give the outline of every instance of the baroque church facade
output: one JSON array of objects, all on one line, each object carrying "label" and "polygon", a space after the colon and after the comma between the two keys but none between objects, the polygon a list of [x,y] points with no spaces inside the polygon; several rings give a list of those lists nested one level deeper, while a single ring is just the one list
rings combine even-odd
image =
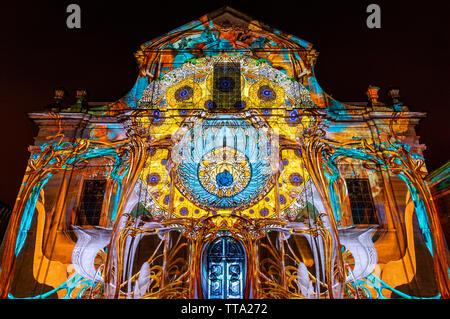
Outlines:
[{"label": "baroque church facade", "polygon": [[2,298],[204,298],[213,299],[276,298],[448,298],[450,289],[447,257],[448,251],[430,190],[424,178],[427,173],[420,143],[414,129],[426,113],[412,111],[400,101],[398,89],[389,90],[391,102],[378,101],[378,87],[368,86],[368,102],[346,103],[335,100],[320,87],[314,73],[317,54],[311,43],[273,28],[227,7],[206,15],[142,45],[136,55],[140,72],[135,84],[126,96],[113,103],[86,103],[86,91],[78,90],[76,104],[64,105],[64,90],[56,90],[56,102],[48,110],[29,113],[29,117],[39,128],[24,177],[1,248],[0,293]]}]

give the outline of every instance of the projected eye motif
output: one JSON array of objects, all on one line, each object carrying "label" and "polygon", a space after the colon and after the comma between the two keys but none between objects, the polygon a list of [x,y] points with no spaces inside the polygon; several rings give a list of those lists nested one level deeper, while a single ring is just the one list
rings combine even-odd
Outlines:
[{"label": "projected eye motif", "polygon": [[216,80],[215,84],[216,88],[223,92],[229,92],[233,90],[235,86],[235,80],[230,77],[220,77],[220,78]]},{"label": "projected eye motif", "polygon": [[198,176],[201,184],[207,192],[219,197],[231,197],[241,192],[249,183],[251,175],[251,168],[245,155],[235,149],[227,148],[219,148],[205,154],[199,166]]},{"label": "projected eye motif", "polygon": [[273,181],[270,163],[270,144],[266,136],[244,119],[234,115],[217,115],[209,118],[189,130],[174,148],[173,153],[181,156],[174,160],[179,163],[176,173],[176,184],[181,193],[187,198],[201,207],[211,207],[225,209],[239,207],[250,204],[265,195],[270,190]]},{"label": "projected eye motif", "polygon": [[224,171],[216,175],[216,181],[219,187],[224,187],[231,186],[233,182],[233,175],[228,172],[229,171],[225,169]]},{"label": "projected eye motif", "polygon": [[193,94],[193,88],[187,85],[184,86],[175,91],[175,99],[179,102],[188,100],[192,98]]},{"label": "projected eye motif", "polygon": [[180,109],[185,109],[185,110],[194,106],[201,100],[202,96],[202,90],[200,86],[191,78],[187,78],[168,88],[165,94],[165,105],[168,105],[173,108]]},{"label": "projected eye motif", "polygon": [[153,186],[159,183],[160,179],[160,178],[159,174],[155,173],[153,173],[148,175],[147,176],[147,184],[151,185],[152,186]]},{"label": "projected eye motif", "polygon": [[276,94],[274,90],[269,86],[265,85],[263,85],[258,89],[258,93],[257,94],[260,99],[266,101],[272,101],[276,99]]},{"label": "projected eye motif", "polygon": [[293,173],[289,176],[289,180],[291,184],[295,186],[299,186],[303,183],[303,179],[301,175],[297,173]]},{"label": "projected eye motif", "polygon": [[256,106],[261,108],[270,109],[276,108],[283,104],[285,98],[285,94],[284,90],[280,87],[270,82],[271,81],[262,80],[261,81],[257,81],[251,85],[248,92],[248,96],[251,102]]},{"label": "projected eye motif", "polygon": [[215,107],[216,109],[216,107],[215,103],[211,100],[207,100],[204,105],[206,109],[211,110],[213,110]]},{"label": "projected eye motif", "polygon": [[151,113],[150,120],[153,125],[158,126],[162,125],[164,121],[164,118],[162,116],[161,111],[157,110],[153,110]]},{"label": "projected eye motif", "polygon": [[293,110],[289,111],[286,112],[286,121],[289,126],[294,126],[301,122],[301,116],[298,110],[296,109]]}]

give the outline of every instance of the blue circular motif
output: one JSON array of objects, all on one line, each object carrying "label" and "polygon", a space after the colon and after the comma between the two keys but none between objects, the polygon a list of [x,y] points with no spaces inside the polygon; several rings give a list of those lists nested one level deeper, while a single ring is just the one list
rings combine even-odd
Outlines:
[{"label": "blue circular motif", "polygon": [[233,183],[233,176],[225,169],[224,171],[216,175],[216,179],[217,183],[220,187],[227,187],[232,185]]},{"label": "blue circular motif", "polygon": [[296,110],[292,110],[289,114],[289,120],[293,122],[296,121],[297,121],[298,117],[298,111]]},{"label": "blue circular motif", "polygon": [[178,102],[185,101],[189,99],[193,96],[193,88],[187,85],[186,85],[176,90],[175,94],[175,98]]},{"label": "blue circular motif", "polygon": [[263,216],[263,217],[268,215],[269,211],[267,208],[265,208],[260,211],[260,215]]},{"label": "blue circular motif", "polygon": [[159,183],[160,179],[160,178],[159,174],[155,173],[150,173],[152,174],[147,175],[147,182],[148,184],[153,186]]},{"label": "blue circular motif", "polygon": [[230,77],[220,77],[216,82],[216,86],[220,91],[225,92],[229,92],[233,90],[235,86],[235,84],[234,80]]},{"label": "blue circular motif", "polygon": [[211,100],[207,100],[205,103],[205,108],[209,109],[207,110],[212,110],[216,107],[215,103]]},{"label": "blue circular motif", "polygon": [[292,173],[289,177],[289,182],[295,186],[299,186],[303,181],[303,179],[301,175],[297,173]]},{"label": "blue circular motif", "polygon": [[161,117],[161,112],[158,110],[156,109],[151,112],[152,116],[151,121],[152,119],[153,124],[158,126],[162,124],[163,120],[162,115]]},{"label": "blue circular motif", "polygon": [[276,99],[276,94],[274,90],[269,86],[265,85],[261,85],[263,86],[259,87],[257,94],[260,99],[264,101],[272,101]]},{"label": "blue circular motif", "polygon": [[167,205],[169,202],[170,196],[168,195],[166,195],[163,200],[163,203]]},{"label": "blue circular motif", "polygon": [[183,89],[180,93],[179,95],[180,97],[184,97],[188,95],[189,93],[187,89]]},{"label": "blue circular motif", "polygon": [[246,156],[242,153],[234,149],[227,147],[223,147],[214,149],[204,155],[198,168],[198,177],[203,188],[208,192],[221,198],[224,197],[231,197],[242,191],[247,186],[250,179],[251,171],[251,167]]},{"label": "blue circular motif", "polygon": [[288,112],[287,114],[287,118],[286,120],[289,126],[294,126],[298,124],[300,122],[301,118],[299,111],[296,109],[293,110]]}]

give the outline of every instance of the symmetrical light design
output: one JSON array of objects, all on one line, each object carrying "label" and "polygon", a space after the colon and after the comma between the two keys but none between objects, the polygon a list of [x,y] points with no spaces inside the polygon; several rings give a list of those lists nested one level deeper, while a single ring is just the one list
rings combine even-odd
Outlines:
[{"label": "symmetrical light design", "polygon": [[[370,86],[367,93],[371,106],[340,103],[325,93],[318,84],[313,69],[317,56],[310,43],[267,27],[229,8],[224,8],[143,45],[136,55],[140,65],[139,76],[133,88],[122,99],[95,110],[70,108],[58,113],[31,113],[31,117],[41,128],[17,199],[3,251],[0,278],[0,294],[4,298],[388,298],[395,295],[406,298],[448,298],[450,289],[445,247],[436,211],[424,178],[426,173],[416,138],[404,139],[423,114],[412,112],[379,102],[378,87]],[[417,272],[416,265],[423,262],[415,252],[419,249],[435,265],[427,278],[431,292],[416,290],[411,294],[403,291]],[[24,258],[32,258],[33,278],[20,278],[14,275]],[[369,205],[352,202],[355,181],[363,181],[372,194],[358,194]],[[104,193],[103,204],[99,206],[102,193],[83,197],[84,185],[99,185]],[[54,288],[34,296],[26,287],[32,282]],[[85,218],[89,207],[93,209],[98,218]],[[79,90],[76,99],[84,99],[87,91]],[[92,197],[97,201],[90,206],[86,199]],[[391,97],[398,100],[398,92],[391,91]],[[361,224],[366,219],[374,224]],[[417,218],[417,230],[412,217]]]}]

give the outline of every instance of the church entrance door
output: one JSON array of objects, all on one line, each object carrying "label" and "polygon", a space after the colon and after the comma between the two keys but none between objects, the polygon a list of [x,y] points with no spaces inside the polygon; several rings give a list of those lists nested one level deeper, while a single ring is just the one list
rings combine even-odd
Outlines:
[{"label": "church entrance door", "polygon": [[224,236],[217,239],[208,247],[206,259],[207,285],[206,298],[211,299],[242,299],[244,290],[245,256],[244,249],[238,241],[229,236]]}]

